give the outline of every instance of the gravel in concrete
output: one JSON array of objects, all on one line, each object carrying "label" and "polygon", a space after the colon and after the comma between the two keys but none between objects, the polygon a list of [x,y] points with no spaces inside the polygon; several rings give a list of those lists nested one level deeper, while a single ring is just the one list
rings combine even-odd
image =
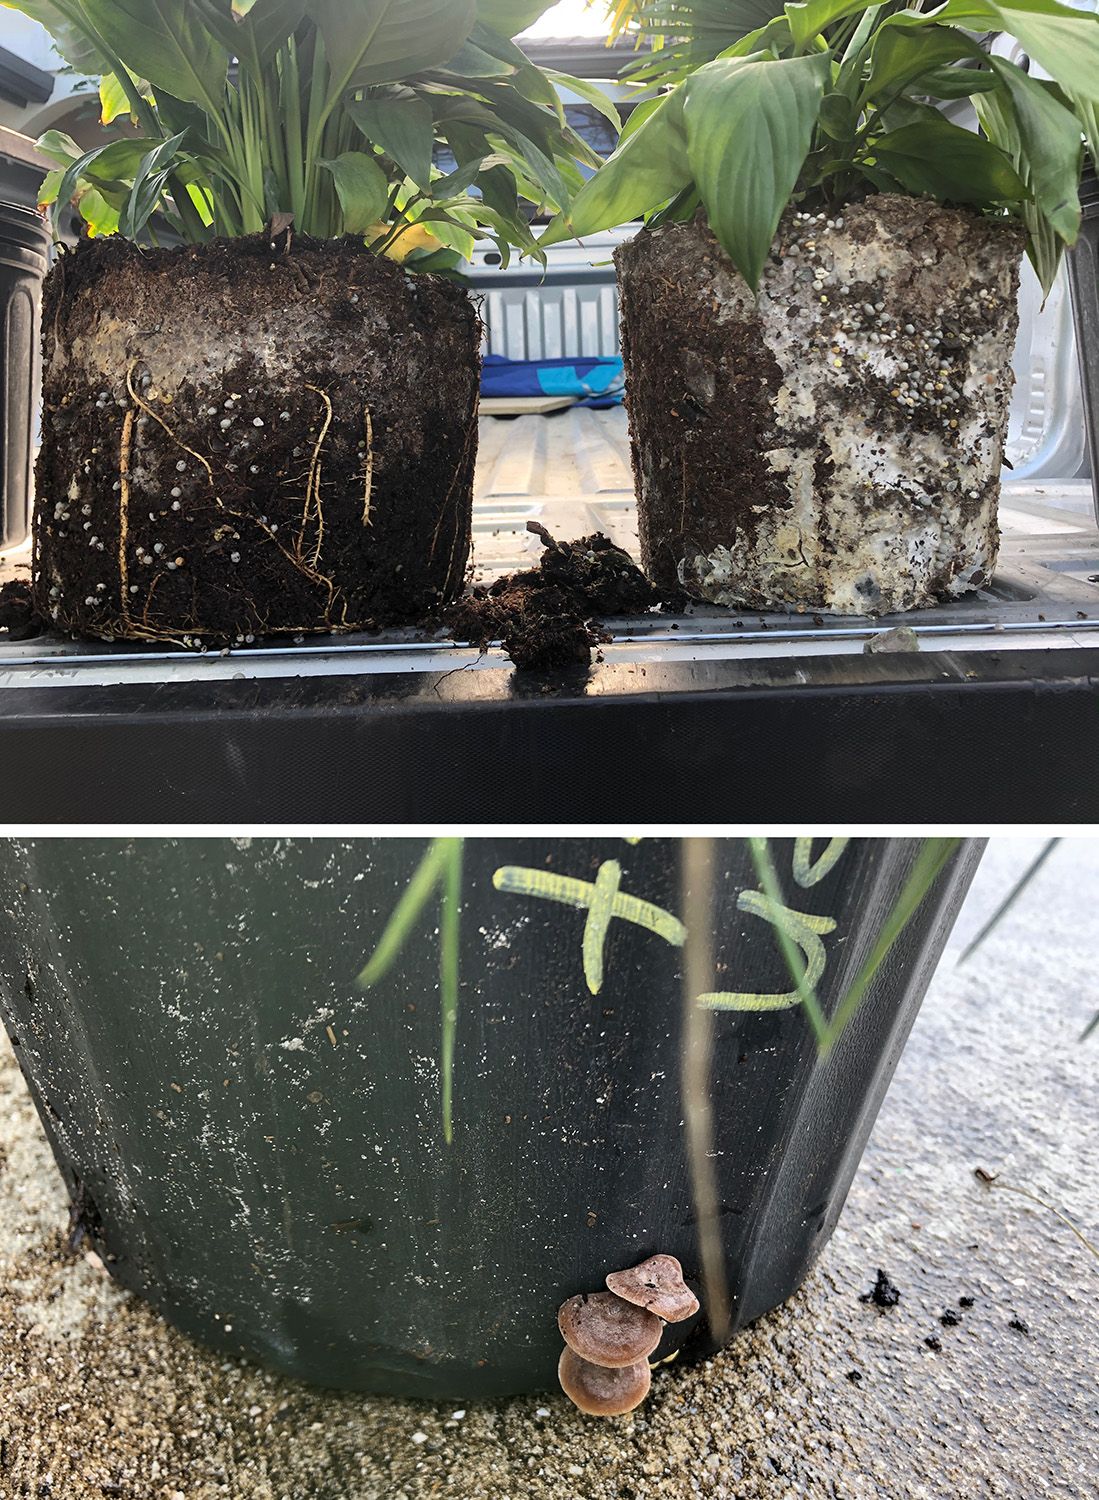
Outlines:
[{"label": "gravel in concrete", "polygon": [[[1067,1213],[1093,1242],[1099,1239],[1099,1134],[1095,1131],[1099,1033],[1082,1045],[1077,1037],[1099,1004],[1093,941],[1099,899],[1099,841],[1066,841],[983,953],[959,970],[954,959],[1041,843],[1023,838],[991,846],[897,1074],[834,1239],[802,1292],[702,1368],[657,1372],[649,1402],[630,1418],[582,1419],[557,1393],[461,1409],[319,1392],[204,1353],[111,1283],[94,1258],[65,1251],[67,1203],[9,1050],[0,1052],[0,1500],[118,1496],[128,1500],[527,1500],[659,1500],[697,1495],[742,1500],[986,1498],[1078,1500],[1099,1494],[1099,1262],[1052,1212],[973,1175],[979,1165]],[[901,1293],[887,1311],[860,1299],[881,1267]]]}]

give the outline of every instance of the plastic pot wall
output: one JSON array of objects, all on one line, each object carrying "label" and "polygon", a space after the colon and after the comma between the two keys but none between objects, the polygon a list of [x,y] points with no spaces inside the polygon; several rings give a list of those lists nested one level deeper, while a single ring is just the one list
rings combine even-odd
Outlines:
[{"label": "plastic pot wall", "polygon": [[41,285],[47,268],[49,235],[40,214],[20,206],[0,201],[0,425],[0,480],[3,486],[0,522],[0,551],[23,543],[29,533],[35,427],[40,386],[39,330]]},{"label": "plastic pot wall", "polygon": [[[600,1287],[606,1273],[659,1251],[677,1254],[697,1291],[700,1266],[680,1096],[681,948],[626,915],[611,917],[603,942],[582,943],[588,912],[546,895],[547,875],[591,882],[612,860],[621,866],[620,890],[677,917],[682,914],[678,840],[469,839],[461,877],[460,999],[454,1060],[453,1143],[444,1141],[440,1097],[439,905],[431,899],[386,975],[365,992],[356,979],[428,846],[422,840],[6,841],[0,846],[0,978],[5,1022],[88,1237],[115,1275],[190,1334],[322,1385],[460,1399],[552,1387],[560,1345],[555,1310],[567,1295]],[[884,1092],[981,851],[967,841],[918,910],[830,1059],[821,1062],[801,1007],[758,1013],[713,1011],[712,1103],[720,1228],[737,1330],[794,1292],[831,1234]],[[793,841],[771,843],[787,905],[834,921],[817,990],[829,1014],[864,960],[918,853],[919,840],[852,840],[823,879],[804,887],[793,878]],[[716,987],[726,993],[779,993],[791,988],[770,923],[741,906],[757,881],[744,840],[720,841],[713,918]],[[704,1314],[668,1330],[660,1355],[682,1345],[684,1361],[714,1347]]]}]

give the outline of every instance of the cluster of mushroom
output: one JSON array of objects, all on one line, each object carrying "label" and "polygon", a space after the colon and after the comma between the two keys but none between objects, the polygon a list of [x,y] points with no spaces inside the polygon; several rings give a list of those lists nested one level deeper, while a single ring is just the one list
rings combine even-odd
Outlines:
[{"label": "cluster of mushroom", "polygon": [[649,1356],[657,1349],[666,1322],[680,1322],[695,1315],[700,1303],[684,1282],[681,1265],[674,1256],[657,1254],[630,1269],[609,1273],[606,1278],[607,1291],[579,1294],[568,1299],[559,1309],[558,1324],[566,1345],[560,1358],[558,1374],[563,1391],[582,1412],[609,1417],[634,1410],[649,1392],[651,1378]]}]

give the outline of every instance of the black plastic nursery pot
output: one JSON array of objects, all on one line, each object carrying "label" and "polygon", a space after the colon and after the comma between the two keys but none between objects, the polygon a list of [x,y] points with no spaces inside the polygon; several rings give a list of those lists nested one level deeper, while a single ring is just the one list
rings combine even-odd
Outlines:
[{"label": "black plastic nursery pot", "polygon": [[0,550],[16,546],[26,540],[30,525],[33,462],[40,376],[39,343],[41,288],[46,271],[50,237],[42,217],[31,209],[0,201],[0,417],[0,482],[2,486],[2,509],[0,513]]},{"label": "black plastic nursery pot", "polygon": [[1022,233],[1014,224],[903,195],[881,194],[828,215],[786,212],[755,297],[701,218],[643,231],[615,252],[621,294],[623,349],[643,567],[656,583],[717,605],[875,615],[918,608],[971,591],[991,578],[998,552],[997,504],[1011,388]]},{"label": "black plastic nursery pot", "polygon": [[[202,1341],[327,1386],[460,1399],[553,1387],[559,1351],[557,1305],[655,1252],[678,1256],[704,1311],[668,1328],[655,1359],[681,1348],[681,1364],[712,1351],[681,1093],[683,923],[707,921],[682,900],[679,840],[492,838],[464,840],[5,840],[0,847],[0,978],[3,1018],[74,1202],[74,1223],[117,1277]],[[961,843],[899,938],[831,1055],[822,1059],[777,949],[746,840],[718,841],[712,917],[714,992],[726,1008],[710,1009],[715,1210],[735,1332],[790,1296],[831,1234],[884,1093],[981,852],[979,840]],[[791,930],[828,1016],[861,968],[914,865],[922,840],[770,841]],[[372,958],[402,896],[403,932]]]},{"label": "black plastic nursery pot", "polygon": [[477,429],[480,321],[464,288],[439,276],[411,274],[350,238],[332,242],[262,235],[173,249],[143,250],[118,238],[86,241],[54,267],[46,283],[44,406],[34,531],[34,587],[37,610],[61,628],[92,637],[238,644],[267,634],[332,632],[415,619],[461,590],[469,547]]}]

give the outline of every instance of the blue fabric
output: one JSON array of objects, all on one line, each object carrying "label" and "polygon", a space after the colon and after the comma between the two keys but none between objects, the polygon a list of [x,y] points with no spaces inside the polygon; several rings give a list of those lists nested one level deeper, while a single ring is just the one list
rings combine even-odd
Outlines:
[{"label": "blue fabric", "polygon": [[599,408],[617,405],[623,400],[624,373],[622,358],[602,359],[546,359],[535,361],[515,361],[495,354],[485,357],[480,388],[485,397],[568,396],[575,398],[576,404]]}]

